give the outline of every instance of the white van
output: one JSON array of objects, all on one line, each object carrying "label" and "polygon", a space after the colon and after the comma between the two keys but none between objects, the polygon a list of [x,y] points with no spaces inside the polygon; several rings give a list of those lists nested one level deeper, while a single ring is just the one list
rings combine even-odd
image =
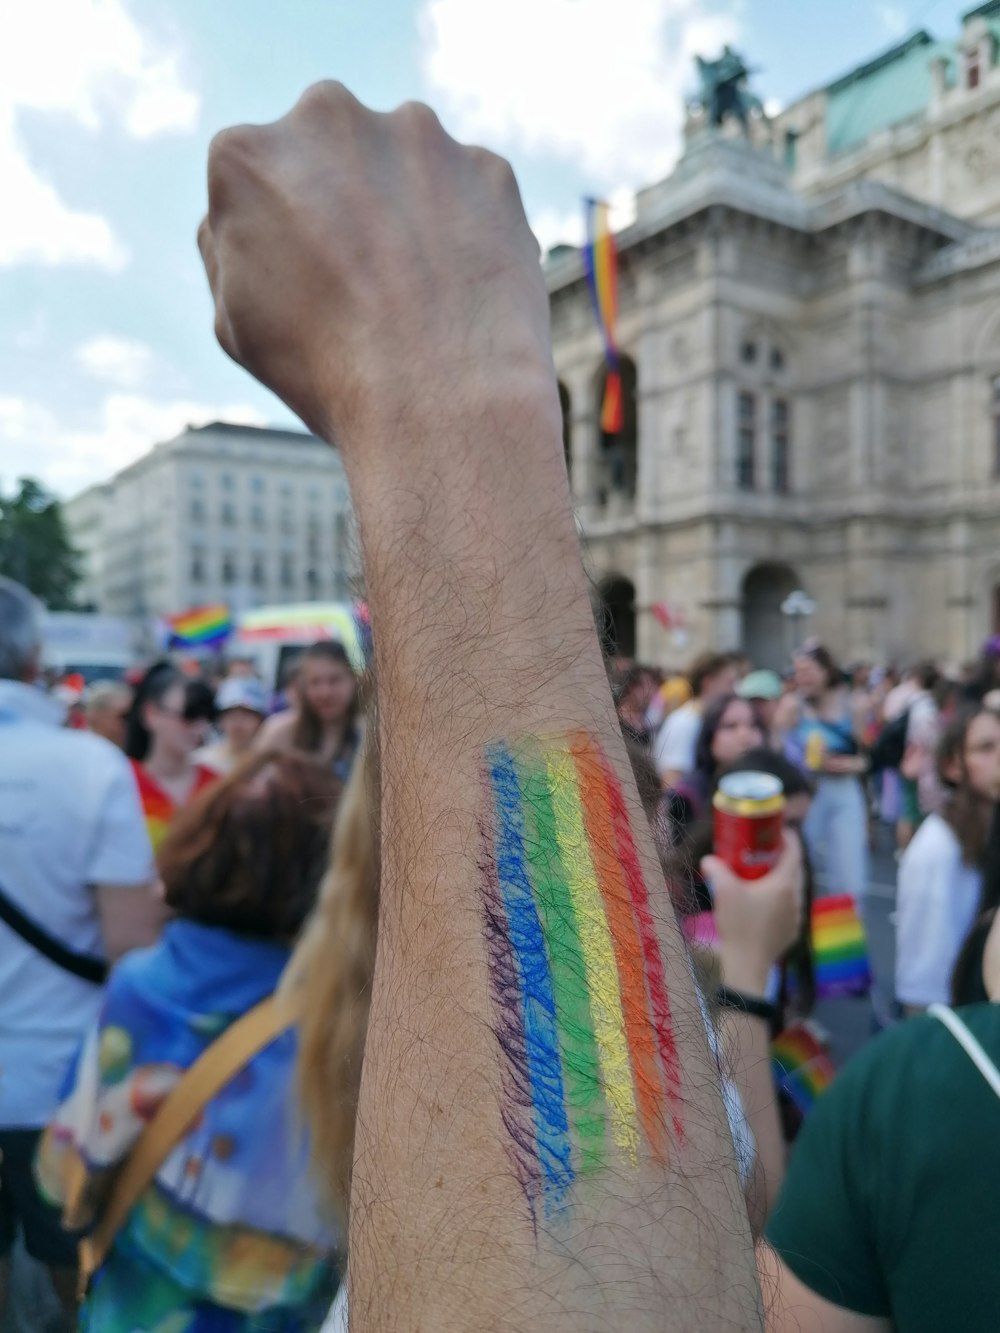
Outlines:
[{"label": "white van", "polygon": [[318,641],[335,641],[342,645],[354,670],[359,674],[364,671],[370,643],[370,634],[367,609],[362,602],[307,603],[258,608],[238,616],[236,630],[227,646],[227,656],[252,659],[265,686],[276,693],[283,688],[290,666],[305,648]]}]

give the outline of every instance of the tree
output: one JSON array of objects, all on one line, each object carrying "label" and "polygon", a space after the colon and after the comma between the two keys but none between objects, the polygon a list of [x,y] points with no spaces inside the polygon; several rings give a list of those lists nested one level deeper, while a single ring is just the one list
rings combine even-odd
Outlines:
[{"label": "tree", "polygon": [[32,478],[21,478],[18,492],[7,497],[0,492],[0,573],[25,585],[51,610],[73,609],[75,591],[81,579],[82,554],[73,547],[67,532],[61,503]]}]

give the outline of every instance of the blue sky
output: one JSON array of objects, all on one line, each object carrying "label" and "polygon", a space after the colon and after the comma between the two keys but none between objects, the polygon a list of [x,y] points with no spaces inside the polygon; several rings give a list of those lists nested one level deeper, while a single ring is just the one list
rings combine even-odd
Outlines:
[{"label": "blue sky", "polygon": [[630,189],[666,174],[678,153],[684,96],[693,90],[692,53],[714,54],[724,40],[734,41],[758,70],[754,88],[780,104],[835,77],[921,25],[951,38],[971,0],[520,0],[163,0],[25,0],[6,14],[0,73],[0,489],[31,473],[65,496],[107,476],[183,426],[221,416],[262,424],[288,424],[288,410],[225,358],[214,342],[210,307],[193,238],[205,202],[204,169],[208,141],[216,130],[233,122],[269,120],[285,112],[309,82],[338,77],[366,102],[383,110],[412,97],[431,102],[456,138],[485,143],[513,160],[532,222],[544,244],[578,239],[581,196],[597,192],[626,206]]}]

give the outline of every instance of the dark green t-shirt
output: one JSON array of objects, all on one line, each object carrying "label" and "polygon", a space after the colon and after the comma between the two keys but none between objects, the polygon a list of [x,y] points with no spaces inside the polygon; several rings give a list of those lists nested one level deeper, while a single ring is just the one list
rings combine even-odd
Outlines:
[{"label": "dark green t-shirt", "polygon": [[[846,1066],[812,1111],[795,1145],[786,1181],[767,1230],[767,1238],[803,1284],[830,1302],[859,1313],[891,1319],[898,1333],[996,1333],[1000,1328],[1000,1101],[953,1036],[938,1020],[927,1016],[911,1019],[874,1040]],[[959,1011],[994,1063],[1000,1064],[1000,1005],[980,1004]]]}]

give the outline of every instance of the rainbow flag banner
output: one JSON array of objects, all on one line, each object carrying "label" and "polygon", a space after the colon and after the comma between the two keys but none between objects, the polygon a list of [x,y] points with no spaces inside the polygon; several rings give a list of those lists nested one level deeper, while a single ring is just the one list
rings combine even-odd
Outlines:
[{"label": "rainbow flag banner", "polygon": [[797,1021],[785,1029],[773,1040],[771,1048],[772,1068],[776,1084],[789,1098],[802,1116],[807,1114],[820,1094],[829,1086],[835,1074],[835,1069],[825,1047],[809,1024],[804,1021]]},{"label": "rainbow flag banner", "polygon": [[872,978],[865,931],[853,899],[849,894],[820,898],[812,904],[811,931],[817,995],[823,997],[864,994],[870,987]]},{"label": "rainbow flag banner", "polygon": [[589,198],[585,203],[587,238],[583,251],[584,264],[597,322],[604,342],[607,371],[601,417],[601,429],[606,434],[619,434],[624,426],[624,405],[617,342],[618,299],[617,254],[613,233],[610,228],[608,204]]},{"label": "rainbow flag banner", "polygon": [[575,1180],[612,1161],[637,1163],[641,1146],[662,1162],[671,1153],[671,1136],[682,1142],[680,1070],[661,951],[622,787],[601,748],[582,732],[564,744],[491,745],[484,756],[481,879],[484,932],[503,1085],[502,1120],[508,1132],[510,1163],[531,1207],[553,1217],[567,1203]]},{"label": "rainbow flag banner", "polygon": [[166,618],[169,631],[168,647],[185,649],[220,646],[233,632],[233,624],[228,607],[224,604],[212,604]]}]

